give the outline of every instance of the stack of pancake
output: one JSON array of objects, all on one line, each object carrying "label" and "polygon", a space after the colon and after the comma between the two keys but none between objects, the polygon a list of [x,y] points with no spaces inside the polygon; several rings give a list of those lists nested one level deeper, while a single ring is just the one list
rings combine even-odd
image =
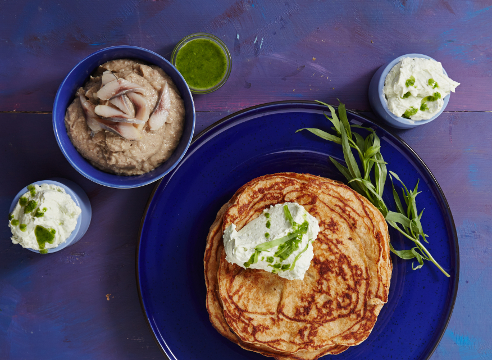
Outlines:
[{"label": "stack of pancake", "polygon": [[[204,260],[207,295],[206,303],[212,324],[222,335],[245,349],[278,359],[315,359],[326,354],[337,354],[365,340],[372,330],[382,307],[387,302],[392,268],[389,252],[389,238],[387,225],[383,216],[369,201],[344,184],[324,178],[306,174],[288,173],[278,173],[257,178],[244,185],[234,195],[220,210],[208,234]],[[224,230],[233,222],[239,230],[249,222],[259,216],[265,208],[285,202],[297,202],[319,221],[320,232],[314,244],[314,256],[303,280],[288,280],[263,270],[245,269],[226,261],[222,238]]]}]

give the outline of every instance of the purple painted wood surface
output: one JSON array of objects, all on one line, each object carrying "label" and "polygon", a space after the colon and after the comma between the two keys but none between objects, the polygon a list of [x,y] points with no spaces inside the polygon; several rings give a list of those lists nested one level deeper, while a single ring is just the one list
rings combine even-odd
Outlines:
[{"label": "purple painted wood surface", "polygon": [[[441,185],[452,209],[459,237],[461,261],[460,289],[451,321],[432,359],[492,359],[492,314],[489,303],[492,293],[492,226],[492,195],[488,183],[492,175],[492,112],[492,81],[492,1],[400,0],[372,1],[215,0],[149,1],[57,2],[20,0],[0,3],[0,121],[3,126],[0,136],[0,216],[6,217],[11,200],[20,188],[34,181],[54,177],[65,177],[81,185],[90,197],[93,209],[93,220],[86,236],[76,244],[58,253],[42,257],[12,244],[8,227],[0,225],[0,359],[164,359],[147,326],[139,304],[134,272],[136,243],[141,216],[153,186],[129,190],[109,189],[93,183],[79,175],[68,163],[59,150],[53,135],[50,112],[56,90],[68,71],[81,59],[100,48],[120,44],[138,45],[156,51],[169,59],[173,46],[183,37],[198,30],[213,33],[225,41],[233,55],[233,72],[225,86],[213,94],[195,97],[197,110],[197,133],[221,118],[245,107],[271,101],[294,99],[320,99],[334,104],[339,97],[351,110],[368,111],[367,88],[371,77],[378,67],[402,54],[416,52],[431,56],[442,62],[450,76],[461,83],[442,116],[426,126],[406,131],[395,131],[422,157]],[[10,111],[35,113],[17,114]]]},{"label": "purple painted wood surface", "polygon": [[50,111],[57,88],[70,69],[86,56],[103,47],[122,44],[138,45],[153,50],[168,58],[174,45],[183,37],[193,32],[204,31],[217,35],[226,43],[233,55],[233,71],[227,84],[214,94],[195,98],[198,111],[238,110],[256,104],[278,100],[323,98],[335,102],[337,98],[343,99],[350,109],[369,110],[366,91],[371,77],[380,66],[405,53],[423,53],[441,61],[450,76],[462,84],[452,97],[447,110],[454,111],[471,110],[475,111],[492,110],[491,74],[492,9],[490,1],[410,0],[333,1],[247,0],[115,1],[56,2],[37,0],[4,1],[0,5],[0,40],[3,64],[0,70],[0,111]]}]

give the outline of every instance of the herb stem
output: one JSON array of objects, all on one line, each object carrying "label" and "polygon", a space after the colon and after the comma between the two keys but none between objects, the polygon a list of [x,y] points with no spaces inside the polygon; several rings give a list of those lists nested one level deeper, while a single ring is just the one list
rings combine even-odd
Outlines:
[{"label": "herb stem", "polygon": [[432,256],[430,253],[421,242],[417,239],[413,239],[413,240],[425,254],[428,258],[428,260],[432,262],[446,277],[450,277],[450,276],[439,264]]},{"label": "herb stem", "polygon": [[414,242],[425,254],[428,258],[428,260],[432,262],[437,267],[442,271],[445,276],[450,277],[450,276],[439,264],[432,256],[430,253],[420,241],[416,238],[411,237],[398,226],[392,222],[388,222],[389,224],[403,235]]}]

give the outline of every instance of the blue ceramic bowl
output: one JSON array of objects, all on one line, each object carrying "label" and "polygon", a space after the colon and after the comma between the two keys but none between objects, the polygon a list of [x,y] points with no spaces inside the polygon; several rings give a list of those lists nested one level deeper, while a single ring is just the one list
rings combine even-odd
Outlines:
[{"label": "blue ceramic bowl", "polygon": [[[64,155],[72,166],[85,177],[99,184],[115,188],[133,188],[143,186],[160,179],[176,166],[185,154],[192,140],[195,124],[195,112],[193,99],[190,90],[182,76],[171,63],[159,55],[149,50],[132,46],[117,46],[102,49],[90,55],[77,64],[66,77],[60,86],[56,95],[53,108],[53,124],[55,136],[59,146]],[[78,153],[68,137],[64,121],[66,110],[74,99],[77,89],[85,83],[92,72],[100,65],[108,61],[123,58],[139,60],[150,64],[157,65],[169,75],[179,90],[185,106],[185,121],[183,133],[180,142],[171,157],[157,168],[145,174],[132,176],[123,176],[107,173],[96,168]]]},{"label": "blue ceramic bowl", "polygon": [[[75,228],[65,242],[61,243],[58,247],[48,249],[48,253],[53,253],[61,250],[77,242],[83,237],[87,230],[91,221],[92,213],[91,205],[89,199],[86,194],[80,186],[69,180],[60,178],[55,178],[53,179],[34,182],[35,185],[48,184],[52,184],[61,187],[69,194],[76,204],[77,206],[81,208],[81,213],[77,220],[77,223]],[[21,196],[29,191],[26,186],[17,194],[13,201],[9,210],[9,214],[13,211]],[[27,249],[40,254],[40,251],[28,248]]]},{"label": "blue ceramic bowl", "polygon": [[[383,92],[384,84],[386,77],[390,71],[398,62],[407,57],[414,58],[422,58],[434,60],[430,57],[422,54],[406,54],[395,59],[387,65],[384,65],[379,68],[372,78],[369,88],[369,101],[373,111],[388,124],[396,128],[403,129],[408,129],[431,122],[439,116],[445,109],[449,101],[450,95],[447,95],[444,99],[444,105],[438,113],[430,119],[426,120],[415,121],[394,115],[388,108],[384,93]],[[447,74],[444,70],[444,74],[447,75]]]}]

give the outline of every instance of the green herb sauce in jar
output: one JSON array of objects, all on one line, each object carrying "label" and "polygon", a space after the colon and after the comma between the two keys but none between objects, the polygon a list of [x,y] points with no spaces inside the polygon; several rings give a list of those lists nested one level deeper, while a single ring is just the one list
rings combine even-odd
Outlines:
[{"label": "green herb sauce in jar", "polygon": [[221,82],[227,72],[228,64],[226,55],[220,46],[213,41],[208,39],[199,38],[190,41],[180,49],[176,57],[175,66],[185,79],[190,88],[198,90],[204,90],[212,88]]}]

